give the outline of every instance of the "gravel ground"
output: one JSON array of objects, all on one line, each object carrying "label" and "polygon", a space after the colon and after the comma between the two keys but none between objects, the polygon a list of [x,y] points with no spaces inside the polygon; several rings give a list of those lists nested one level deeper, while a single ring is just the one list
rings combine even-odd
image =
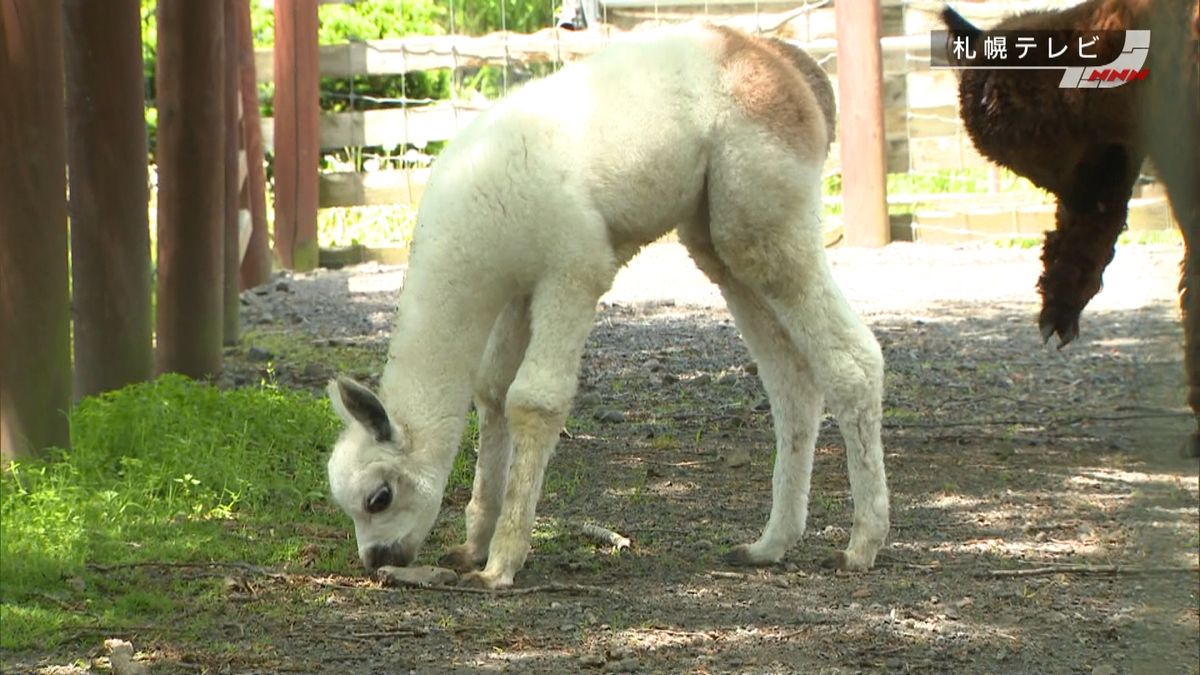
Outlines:
[{"label": "gravel ground", "polygon": [[[1196,462],[1179,459],[1176,448],[1192,424],[1185,410],[1176,288],[1180,247],[1124,246],[1106,275],[1106,287],[1083,315],[1080,341],[1061,351],[1042,345],[1036,329],[1038,251],[897,244],[881,250],[832,250],[830,255],[838,282],[880,339],[888,363],[884,437],[894,528],[876,569],[860,575],[828,571],[817,562],[845,544],[852,512],[836,422],[826,418],[818,442],[808,534],[775,568],[730,570],[719,559],[727,548],[757,536],[769,508],[772,432],[756,370],[714,288],[696,271],[678,244],[657,244],[634,261],[606,295],[582,363],[580,396],[548,472],[533,548],[515,593],[487,596],[449,590],[386,589],[359,575],[349,529],[313,533],[315,546],[345,549],[345,569],[333,575],[294,563],[286,576],[252,579],[254,598],[230,599],[213,646],[180,643],[161,632],[130,636],[154,672],[567,672],[1040,673],[1197,673],[1200,644],[1197,565],[1200,492]],[[359,354],[352,373],[370,382],[382,367],[394,302],[402,269],[362,266],[281,279],[244,295],[246,338],[227,354],[229,385],[272,376],[285,385],[319,388],[331,373],[331,355]],[[470,491],[452,490],[422,561],[431,562],[462,535],[462,511]],[[580,523],[595,523],[627,535],[633,546],[616,553],[577,534]]]}]

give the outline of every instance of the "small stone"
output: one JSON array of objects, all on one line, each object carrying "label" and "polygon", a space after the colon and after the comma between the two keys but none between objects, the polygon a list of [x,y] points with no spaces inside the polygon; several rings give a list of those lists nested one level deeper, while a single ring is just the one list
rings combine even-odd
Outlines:
[{"label": "small stone", "polygon": [[279,292],[290,292],[290,284],[286,281],[279,281],[275,286],[275,290]]},{"label": "small stone", "polygon": [[595,392],[588,392],[579,396],[577,402],[580,407],[592,407],[598,405],[601,401],[601,396]]},{"label": "small stone", "polygon": [[1091,673],[1094,675],[1117,675],[1118,671],[1115,666],[1108,664],[1101,664],[1092,668]]},{"label": "small stone", "polygon": [[620,411],[609,409],[599,409],[594,414],[594,418],[602,423],[621,423],[625,421],[625,415]]},{"label": "small stone", "polygon": [[602,666],[606,663],[606,659],[604,655],[596,653],[589,654],[586,654],[580,657],[579,660],[580,665],[587,667],[598,667]]},{"label": "small stone", "polygon": [[275,355],[268,350],[257,346],[251,346],[247,352],[247,358],[252,361],[267,361],[273,359]]},{"label": "small stone", "polygon": [[269,312],[265,311],[257,318],[257,323],[262,324],[269,324],[275,322],[275,317]]},{"label": "small stone", "polygon": [[149,673],[149,668],[144,664],[133,661],[133,646],[127,641],[115,639],[105,640],[105,647],[109,650],[111,670],[116,675],[144,675]]},{"label": "small stone", "polygon": [[726,373],[717,379],[717,384],[723,386],[728,386],[736,383],[738,378],[736,374],[732,373]]},{"label": "small stone", "polygon": [[638,662],[636,658],[630,657],[623,659],[614,661],[610,661],[603,666],[603,671],[611,673],[625,673],[636,672],[638,669]]},{"label": "small stone", "polygon": [[748,361],[742,367],[744,372],[751,375],[758,375],[758,366],[756,362],[752,361]]},{"label": "small stone", "polygon": [[735,448],[726,453],[724,460],[726,467],[734,469],[743,467],[751,464],[751,458],[749,450],[745,448]]},{"label": "small stone", "polygon": [[608,660],[614,660],[618,661],[627,659],[633,657],[633,652],[628,646],[622,645],[617,645],[609,648],[607,651]]},{"label": "small stone", "polygon": [[867,598],[871,596],[871,592],[869,588],[863,587],[856,590],[851,593],[851,598],[856,599],[863,599]]},{"label": "small stone", "polygon": [[770,402],[768,398],[764,397],[758,400],[753,406],[753,410],[759,412],[765,412],[770,411]]},{"label": "small stone", "polygon": [[319,379],[326,379],[330,377],[332,373],[328,366],[319,363],[311,362],[306,364],[302,372],[303,376],[308,379],[318,380]]},{"label": "small stone", "polygon": [[377,571],[377,577],[384,586],[393,587],[413,586],[417,587],[451,585],[457,581],[458,575],[452,570],[444,568],[429,566],[406,567],[384,566]]}]

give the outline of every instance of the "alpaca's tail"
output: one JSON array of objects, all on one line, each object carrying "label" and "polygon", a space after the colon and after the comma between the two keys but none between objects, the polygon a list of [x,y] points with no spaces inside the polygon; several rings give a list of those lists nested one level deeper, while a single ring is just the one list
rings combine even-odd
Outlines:
[{"label": "alpaca's tail", "polygon": [[941,14],[941,18],[949,30],[956,33],[962,33],[972,37],[980,36],[982,33],[981,29],[973,25],[952,8],[948,6],[943,9]]}]

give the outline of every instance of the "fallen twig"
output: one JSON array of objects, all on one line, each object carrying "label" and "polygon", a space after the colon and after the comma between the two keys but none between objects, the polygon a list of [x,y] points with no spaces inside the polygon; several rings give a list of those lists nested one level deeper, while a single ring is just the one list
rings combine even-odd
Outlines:
[{"label": "fallen twig", "polygon": [[1060,574],[1081,574],[1141,576],[1200,572],[1200,567],[1189,566],[1145,567],[1114,565],[1063,565],[1010,570],[990,570],[984,576],[995,578],[1041,576]]},{"label": "fallen twig", "polygon": [[590,523],[585,523],[578,526],[577,529],[583,536],[597,543],[610,546],[617,550],[622,550],[629,549],[631,545],[631,540],[627,537],[606,528]]},{"label": "fallen twig", "polygon": [[167,568],[238,569],[263,576],[274,577],[280,577],[287,576],[283,573],[276,572],[260,566],[244,562],[179,562],[145,561],[140,562],[106,565],[95,563],[88,563],[87,567],[95,571],[108,572],[126,569],[131,569],[148,567]]},{"label": "fallen twig", "polygon": [[747,578],[746,574],[736,572],[718,571],[711,571],[707,574],[712,578],[721,579],[726,579],[743,580]]},{"label": "fallen twig", "polygon": [[882,425],[887,429],[937,429],[953,427],[988,426],[1021,426],[1042,428],[1062,425],[1067,426],[1084,422],[1119,422],[1130,420],[1169,418],[1192,418],[1192,412],[1181,412],[1163,411],[1128,415],[1075,415],[1071,417],[1057,417],[1029,418],[1007,417],[992,419],[959,420],[936,422],[908,422],[886,421]]},{"label": "fallen twig", "polygon": [[428,635],[428,630],[423,628],[412,627],[386,631],[351,633],[353,637],[365,639],[378,639],[399,637],[420,636]]},{"label": "fallen twig", "polygon": [[404,589],[412,591],[436,591],[495,596],[514,596],[538,593],[574,593],[623,597],[619,591],[604,587],[575,584],[550,583],[530,587],[499,589],[487,589],[467,586],[436,585],[412,587]]}]

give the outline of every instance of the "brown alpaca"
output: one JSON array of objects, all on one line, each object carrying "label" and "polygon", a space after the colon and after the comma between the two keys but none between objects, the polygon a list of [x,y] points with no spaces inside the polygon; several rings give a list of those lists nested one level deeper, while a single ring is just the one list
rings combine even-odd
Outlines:
[{"label": "brown alpaca", "polygon": [[[1080,313],[1101,287],[1102,273],[1115,254],[1114,245],[1126,222],[1127,205],[1144,158],[1150,157],[1167,189],[1172,209],[1183,230],[1186,251],[1180,288],[1185,334],[1185,363],[1189,384],[1188,401],[1199,424],[1185,451],[1200,457],[1200,258],[1194,253],[1200,245],[1200,20],[1196,0],[1089,0],[1068,9],[1021,14],[1001,21],[993,30],[1104,30],[1151,29],[1147,79],[1108,89],[1059,89],[1060,70],[963,70],[959,86],[961,116],[972,141],[983,155],[1025,177],[1057,196],[1056,230],[1047,233],[1042,254],[1043,270],[1038,285],[1043,301],[1039,324],[1044,339],[1057,335],[1062,347],[1077,337]],[[984,34],[948,7],[942,18],[951,31]]]}]

